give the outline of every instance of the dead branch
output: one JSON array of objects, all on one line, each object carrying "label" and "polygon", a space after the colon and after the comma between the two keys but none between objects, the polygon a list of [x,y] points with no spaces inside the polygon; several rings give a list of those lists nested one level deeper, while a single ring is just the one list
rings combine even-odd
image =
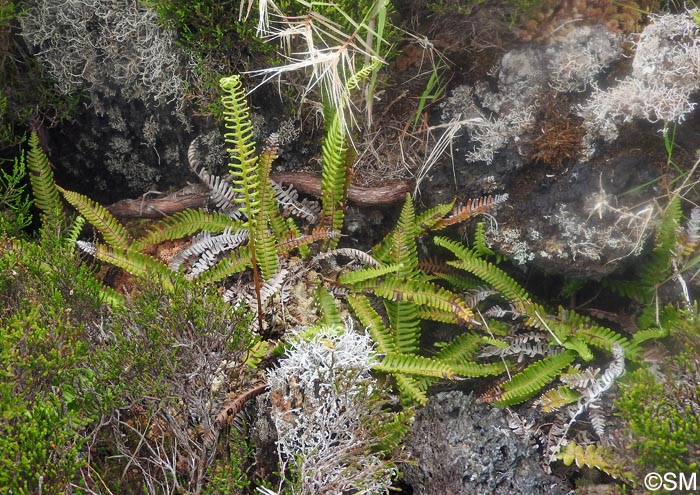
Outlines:
[{"label": "dead branch", "polygon": [[[191,208],[197,208],[205,206],[210,197],[203,186],[189,185],[163,198],[151,199],[146,198],[122,200],[106,207],[112,215],[122,218],[161,218]],[[366,187],[350,185],[348,189],[348,200],[355,205],[362,207],[373,207],[392,204],[402,201],[407,193],[411,192],[413,187],[410,181],[404,180],[377,187]],[[272,180],[281,184],[290,184],[296,189],[304,193],[318,197],[322,195],[321,178],[318,174],[307,172],[288,172],[270,175]]]}]

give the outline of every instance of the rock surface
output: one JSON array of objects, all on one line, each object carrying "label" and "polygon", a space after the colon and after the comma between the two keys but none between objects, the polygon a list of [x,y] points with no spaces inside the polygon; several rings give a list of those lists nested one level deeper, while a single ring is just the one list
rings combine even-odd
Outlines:
[{"label": "rock surface", "polygon": [[547,475],[539,464],[536,451],[513,433],[508,426],[503,411],[481,404],[477,404],[473,398],[458,392],[446,392],[432,397],[426,407],[418,412],[407,442],[407,450],[415,463],[408,463],[402,468],[404,479],[413,489],[413,493],[419,495],[501,495],[562,495],[575,493],[556,477]]},{"label": "rock surface", "polygon": [[[698,42],[676,33],[687,20],[687,15],[654,17],[638,38],[632,61],[622,48],[632,38],[612,32],[602,25],[566,24],[567,34],[557,33],[536,42],[512,39],[487,73],[473,75],[465,64],[462,84],[452,88],[440,108],[438,126],[458,125],[451,159],[432,168],[420,185],[421,199],[428,206],[449,200],[456,195],[466,199],[494,193],[510,193],[510,206],[501,209],[487,231],[493,247],[519,265],[533,266],[553,275],[599,279],[630,263],[648,247],[665,200],[656,201],[669,193],[669,186],[658,178],[690,168],[696,160],[692,152],[700,147],[696,132],[700,119],[692,110],[697,85],[680,78],[668,68],[699,58]],[[661,117],[670,121],[678,146],[673,157],[680,169],[669,170]],[[663,47],[662,53],[653,57],[646,53],[650,45]],[[669,101],[659,99],[662,93]]]}]

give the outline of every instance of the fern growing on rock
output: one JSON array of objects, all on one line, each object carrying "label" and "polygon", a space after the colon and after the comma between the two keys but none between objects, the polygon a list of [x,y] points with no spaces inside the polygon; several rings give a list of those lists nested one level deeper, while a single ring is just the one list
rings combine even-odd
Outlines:
[{"label": "fern growing on rock", "polygon": [[[215,177],[201,167],[192,146],[189,153],[190,166],[210,190],[210,196],[220,211],[186,210],[165,218],[151,226],[145,235],[134,239],[120,222],[105,208],[81,194],[59,188],[65,199],[83,215],[102,236],[104,244],[81,242],[77,244],[85,251],[108,263],[114,264],[139,277],[155,277],[166,287],[172,287],[184,278],[206,282],[217,282],[247,269],[251,270],[259,325],[263,329],[261,292],[267,283],[281,273],[280,258],[296,249],[303,255],[308,254],[308,245],[321,240],[336,239],[339,235],[331,229],[343,220],[336,215],[328,227],[319,227],[304,233],[291,217],[296,216],[307,222],[318,222],[321,209],[309,200],[300,201],[293,190],[283,188],[270,179],[271,166],[277,155],[278,146],[276,135],[270,136],[261,153],[257,153],[244,89],[237,75],[221,79],[225,129],[224,137],[230,157],[228,177]],[[191,244],[176,255],[169,266],[144,252],[152,245],[195,235]],[[330,139],[325,147],[329,156],[343,156],[343,141]],[[52,179],[47,181],[40,176],[42,186],[46,183],[47,198],[56,201],[56,195],[51,193]]]},{"label": "fern growing on rock", "polygon": [[[476,199],[463,205],[440,205],[416,215],[411,198],[407,198],[395,229],[370,252],[371,262],[361,261],[368,266],[341,274],[336,281],[351,291],[346,297],[358,320],[368,329],[384,359],[376,368],[393,376],[405,403],[426,403],[426,389],[438,380],[503,374],[507,369],[509,378],[485,393],[480,400],[503,406],[515,405],[538,396],[562,378],[566,370],[578,362],[588,362],[605,354],[635,362],[641,359],[641,347],[647,340],[664,336],[664,330],[654,327],[630,336],[602,325],[591,318],[564,308],[549,309],[534,299],[527,290],[494,263],[495,255],[485,244],[482,228],[478,227],[471,247],[442,236],[433,237],[434,245],[448,251],[457,258],[449,262],[438,259],[419,260],[416,239],[494,207],[506,199],[506,195]],[[461,326],[460,334],[450,342],[439,346],[430,356],[423,355],[420,345],[422,328],[427,320]],[[576,387],[562,385],[560,399],[563,405],[582,396]],[[507,308],[488,302],[495,298],[507,301]],[[624,369],[623,364],[618,373],[610,373],[607,388]],[[504,325],[495,319],[504,316],[512,323]]]}]

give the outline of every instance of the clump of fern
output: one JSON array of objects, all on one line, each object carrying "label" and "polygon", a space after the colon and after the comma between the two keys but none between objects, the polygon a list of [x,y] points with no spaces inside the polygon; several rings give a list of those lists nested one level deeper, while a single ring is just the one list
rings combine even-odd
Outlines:
[{"label": "clump of fern", "polygon": [[[407,198],[395,229],[367,255],[340,249],[338,253],[366,266],[340,275],[337,281],[349,290],[347,300],[362,325],[367,327],[384,359],[375,369],[392,374],[406,403],[425,403],[427,388],[438,379],[507,374],[508,378],[482,396],[482,400],[504,406],[519,404],[540,395],[549,387],[556,386],[556,392],[547,392],[540,400],[549,400],[551,409],[564,408],[577,401],[580,409],[572,412],[576,418],[594,409],[602,393],[608,390],[624,371],[626,361],[640,362],[643,342],[666,335],[667,329],[659,325],[649,325],[639,332],[629,335],[600,324],[592,318],[564,308],[547,308],[497,265],[497,256],[486,246],[483,225],[478,226],[471,247],[444,236],[434,236],[432,240],[435,246],[451,253],[456,259],[447,262],[434,259],[420,260],[418,256],[417,239],[489,209],[503,199],[499,197],[477,200],[460,207],[441,205],[417,215],[411,199]],[[427,355],[420,346],[422,329],[427,321],[451,324],[459,328],[457,337]],[[582,363],[588,363],[607,355],[614,364],[600,377],[592,368],[590,378],[579,381],[569,378]],[[328,295],[321,292],[319,299],[321,306],[333,312]],[[555,456],[562,443],[552,449]]]},{"label": "clump of fern", "polygon": [[[506,195],[484,198],[456,206],[449,204],[441,205],[416,215],[411,197],[407,197],[395,229],[369,253],[346,248],[332,251],[325,254],[345,257],[366,266],[341,274],[336,281],[348,290],[347,301],[361,324],[367,328],[384,359],[374,368],[394,377],[405,404],[426,403],[428,386],[437,380],[447,378],[484,376],[502,373],[503,369],[500,363],[478,364],[472,360],[478,336],[475,332],[458,339],[433,356],[421,355],[420,345],[422,321],[450,322],[465,328],[475,328],[481,325],[472,312],[471,305],[464,295],[436,282],[438,269],[428,264],[421,264],[416,243],[430,232],[441,229],[493,208],[506,199]],[[321,289],[318,300],[330,324],[340,322],[330,296]]]},{"label": "clump of fern", "polygon": [[[251,275],[253,300],[249,297],[242,299],[257,309],[259,329],[263,331],[263,308],[268,298],[280,288],[288,273],[289,255],[294,251],[304,258],[309,255],[309,245],[321,241],[328,247],[336,247],[343,223],[349,179],[347,156],[347,134],[342,108],[327,108],[326,132],[322,147],[322,188],[321,207],[307,200],[299,201],[295,191],[283,188],[270,179],[270,171],[278,149],[277,138],[272,134],[259,154],[256,148],[245,91],[238,75],[221,79],[223,115],[225,128],[224,136],[230,160],[228,177],[213,176],[199,164],[192,147],[189,154],[191,167],[209,189],[211,198],[219,211],[185,210],[152,225],[146,234],[136,238],[106,209],[83,195],[56,187],[50,180],[45,186],[55,193],[50,197],[57,199],[58,190],[68,202],[75,207],[102,236],[103,242],[93,243],[78,241],[79,247],[101,260],[119,267],[134,275],[158,280],[164,287],[171,288],[186,279],[212,283],[249,271]],[[175,256],[170,266],[145,253],[150,245],[196,235],[191,244]],[[376,68],[371,64],[352,75],[344,85],[344,91],[351,91]],[[230,299],[243,291],[234,290],[226,293]],[[301,224],[294,220],[293,216],[299,217]]]}]

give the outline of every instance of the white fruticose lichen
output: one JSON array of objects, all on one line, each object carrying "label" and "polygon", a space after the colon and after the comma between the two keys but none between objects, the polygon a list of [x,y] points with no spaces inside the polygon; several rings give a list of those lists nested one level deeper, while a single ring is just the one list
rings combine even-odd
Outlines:
[{"label": "white fruticose lichen", "polygon": [[582,26],[573,30],[566,39],[553,41],[541,48],[529,48],[507,52],[496,67],[490,72],[491,76],[497,78],[495,86],[484,81],[472,87],[457,87],[443,104],[443,120],[465,127],[475,145],[474,149],[466,154],[467,160],[473,162],[482,161],[490,164],[498,151],[519,141],[519,137],[530,130],[534,124],[538,98],[545,92],[553,90],[564,93],[583,91],[594,84],[596,78],[621,53],[617,37],[601,26]]},{"label": "white fruticose lichen", "polygon": [[619,44],[618,37],[602,26],[581,26],[572,30],[566,38],[557,43],[550,46],[545,52],[548,61],[549,85],[558,92],[582,92],[592,85],[600,73],[619,56],[621,50]]},{"label": "white fruticose lichen", "polygon": [[652,16],[652,21],[642,32],[636,44],[632,73],[613,87],[603,90],[596,88],[588,101],[581,105],[579,112],[584,119],[587,130],[586,139],[591,150],[593,141],[599,137],[609,142],[618,138],[618,125],[638,119],[642,119],[654,123],[660,121],[681,123],[696,106],[689,98],[700,90],[700,27],[695,19],[700,10],[693,9],[683,13]]},{"label": "white fruticose lichen", "polygon": [[155,12],[132,0],[33,0],[26,3],[29,8],[20,17],[22,35],[29,44],[39,48],[38,57],[56,80],[59,90],[66,94],[85,88],[109,92],[109,83],[118,84],[125,99],[152,99],[156,104],[177,101],[181,103],[186,81],[180,76],[180,51],[175,43],[175,35],[164,29],[159,23]]},{"label": "white fruticose lichen", "polygon": [[526,241],[522,239],[520,230],[516,228],[505,228],[499,229],[494,225],[490,224],[487,228],[486,234],[488,238],[489,244],[493,244],[497,243],[499,251],[505,253],[511,257],[513,261],[520,265],[524,265],[535,258],[535,254],[532,250],[531,246]]},{"label": "white fruticose lichen", "polygon": [[578,257],[593,260],[600,260],[604,254],[616,253],[621,258],[639,255],[642,250],[644,241],[652,230],[652,210],[645,207],[638,211],[615,208],[610,205],[598,203],[591,211],[592,216],[598,207],[600,214],[613,215],[617,218],[616,222],[600,228],[591,223],[591,216],[587,219],[581,218],[568,210],[566,205],[560,205],[559,212],[551,218],[560,228],[562,237],[566,242],[574,261]]},{"label": "white fruticose lichen", "polygon": [[369,371],[377,359],[370,337],[366,334],[356,334],[349,325],[345,328],[328,328],[314,329],[299,333],[289,340],[290,348],[278,367],[267,374],[273,408],[272,414],[278,433],[278,451],[282,472],[292,472],[290,483],[293,494],[385,493],[395,473],[394,465],[386,461],[381,454],[374,451],[377,443],[369,426],[379,416],[381,406],[377,399],[378,389]]}]

